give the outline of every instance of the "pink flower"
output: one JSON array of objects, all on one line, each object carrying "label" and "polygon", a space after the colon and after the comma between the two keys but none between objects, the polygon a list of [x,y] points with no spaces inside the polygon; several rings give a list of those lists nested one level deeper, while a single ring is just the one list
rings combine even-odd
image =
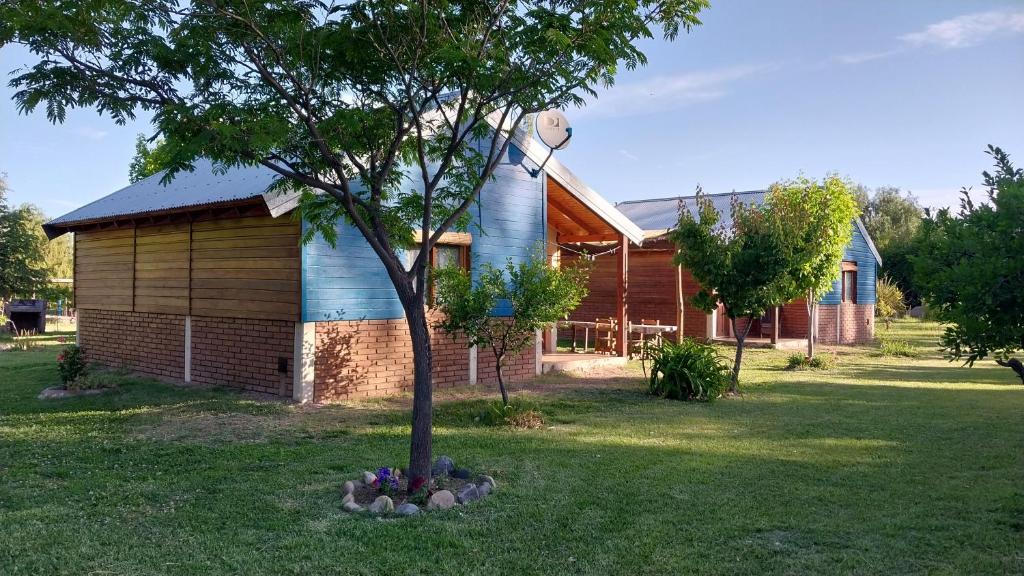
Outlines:
[{"label": "pink flower", "polygon": [[59,338],[58,336],[58,341],[60,344],[64,344],[66,342],[66,338],[64,336],[60,336]]}]

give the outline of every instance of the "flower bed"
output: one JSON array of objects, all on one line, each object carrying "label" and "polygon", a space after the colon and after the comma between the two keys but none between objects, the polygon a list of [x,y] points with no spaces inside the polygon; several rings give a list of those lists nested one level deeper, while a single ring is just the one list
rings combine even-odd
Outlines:
[{"label": "flower bed", "polygon": [[411,516],[420,514],[422,510],[445,510],[481,499],[492,493],[496,486],[494,479],[486,475],[475,475],[465,468],[456,468],[453,461],[448,456],[440,456],[432,467],[430,481],[409,489],[408,481],[398,468],[380,468],[375,472],[364,471],[359,478],[347,481],[342,485],[342,509],[351,513],[365,512],[380,516],[390,515]]}]

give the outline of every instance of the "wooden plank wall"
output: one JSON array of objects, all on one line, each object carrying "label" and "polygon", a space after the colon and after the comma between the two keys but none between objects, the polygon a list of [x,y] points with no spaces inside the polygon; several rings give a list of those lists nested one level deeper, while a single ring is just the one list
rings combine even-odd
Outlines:
[{"label": "wooden plank wall", "polygon": [[299,225],[288,218],[249,217],[212,220],[110,231],[82,232],[76,236],[76,304],[83,309],[116,310],[217,317],[298,320],[300,315],[299,277],[300,273]]},{"label": "wooden plank wall", "polygon": [[76,257],[76,271],[75,288],[76,306],[84,308],[129,311],[133,310],[134,252],[134,229],[124,229],[77,235],[75,241]]}]

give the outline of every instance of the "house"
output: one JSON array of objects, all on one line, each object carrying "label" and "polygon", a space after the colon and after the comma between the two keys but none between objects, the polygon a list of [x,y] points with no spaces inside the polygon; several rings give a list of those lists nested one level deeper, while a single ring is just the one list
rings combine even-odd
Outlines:
[{"label": "house", "polygon": [[[269,169],[254,167],[219,173],[202,161],[192,173],[181,173],[164,187],[154,175],[45,224],[49,237],[75,232],[75,299],[78,312],[78,341],[90,360],[179,381],[233,386],[308,401],[322,402],[388,394],[412,389],[412,353],[402,308],[379,259],[358,232],[345,222],[339,222],[336,248],[318,236],[305,246],[299,242],[304,224],[294,215],[297,196],[267,191],[275,176]],[[643,241],[641,231],[554,157],[544,163],[549,150],[531,139],[516,135],[493,180],[483,188],[468,232],[446,234],[433,257],[477,269],[486,263],[502,266],[508,258],[523,258],[541,242],[558,235],[615,238],[624,243]],[[437,332],[432,335],[435,386],[442,387],[495,380],[493,357],[467,348],[465,342]],[[512,381],[531,377],[540,371],[540,338],[535,346],[509,363],[506,373]]]},{"label": "house", "polygon": [[[629,201],[616,204],[617,209],[644,230],[645,239],[642,246],[630,249],[628,260],[628,291],[625,303],[630,321],[682,326],[682,336],[711,340],[733,338],[732,328],[721,307],[710,315],[690,305],[689,301],[700,289],[690,272],[673,264],[675,247],[666,234],[677,225],[680,203],[696,215],[695,196]],[[881,259],[861,220],[852,221],[853,237],[846,250],[831,290],[820,299],[817,341],[828,344],[854,344],[868,342],[873,338],[876,276]],[[593,322],[599,318],[614,317],[617,313],[616,276],[620,273],[613,253],[595,256],[589,295],[569,318],[576,321]],[[808,313],[805,301],[800,299],[785,305],[755,321],[749,336],[775,344],[784,339],[806,339],[808,332]],[[723,218],[722,225],[730,226],[730,207],[733,196],[746,204],[761,204],[767,191],[744,192],[707,195]],[[592,245],[589,252],[596,254],[608,251],[607,247]]]}]

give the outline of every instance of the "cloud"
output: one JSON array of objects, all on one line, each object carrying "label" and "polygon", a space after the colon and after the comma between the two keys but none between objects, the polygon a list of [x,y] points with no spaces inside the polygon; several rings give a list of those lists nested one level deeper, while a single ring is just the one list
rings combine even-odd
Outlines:
[{"label": "cloud", "polygon": [[639,160],[639,157],[625,149],[620,149],[619,154],[628,160],[635,161]]},{"label": "cloud", "polygon": [[106,131],[87,126],[85,127],[79,127],[74,130],[75,134],[83,138],[90,140],[97,141],[101,140],[107,136],[108,132]]},{"label": "cloud", "polygon": [[887,50],[855,53],[841,55],[836,58],[841,63],[853,65],[889,57],[908,50],[932,47],[954,49],[975,46],[995,37],[1024,33],[1024,11],[989,11],[962,15],[932,24],[919,31],[901,35],[897,39],[899,43],[895,48]]},{"label": "cloud", "polygon": [[624,117],[656,113],[718,99],[727,95],[731,84],[757,74],[766,72],[775,66],[739,66],[699,72],[691,72],[668,76],[661,76],[638,82],[619,84],[601,92],[598,98],[590,100],[586,106],[577,112],[578,116]]},{"label": "cloud", "polygon": [[1024,11],[1011,12],[1005,11],[990,11],[959,16],[927,26],[924,30],[903,35],[899,39],[906,44],[913,47],[935,46],[945,48],[962,48],[976,45],[996,36],[1024,33]]}]

